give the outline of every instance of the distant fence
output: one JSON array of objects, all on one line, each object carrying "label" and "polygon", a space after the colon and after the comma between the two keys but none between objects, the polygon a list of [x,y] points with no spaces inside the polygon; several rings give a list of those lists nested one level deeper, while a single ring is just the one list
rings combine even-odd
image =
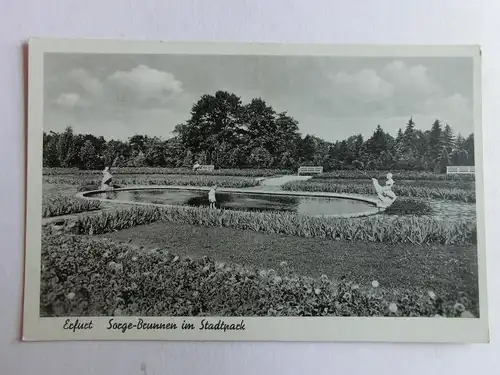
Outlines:
[{"label": "distant fence", "polygon": [[475,174],[475,166],[448,166],[447,169],[447,174]]},{"label": "distant fence", "polygon": [[322,174],[323,172],[323,166],[302,166],[298,168],[298,175],[303,174]]}]

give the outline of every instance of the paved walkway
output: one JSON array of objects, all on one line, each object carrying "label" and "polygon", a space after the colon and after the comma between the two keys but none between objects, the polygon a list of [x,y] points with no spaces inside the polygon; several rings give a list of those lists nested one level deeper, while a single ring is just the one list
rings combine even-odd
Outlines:
[{"label": "paved walkway", "polygon": [[281,190],[280,186],[288,182],[293,181],[304,181],[313,177],[311,176],[286,175],[285,176],[270,178],[266,178],[262,179],[261,185],[258,187],[249,188],[253,190],[257,189],[261,190],[274,191]]}]

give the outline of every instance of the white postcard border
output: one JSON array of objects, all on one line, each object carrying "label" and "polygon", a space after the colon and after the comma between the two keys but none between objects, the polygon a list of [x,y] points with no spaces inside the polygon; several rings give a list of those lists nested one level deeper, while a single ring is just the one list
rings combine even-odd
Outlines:
[{"label": "white postcard border", "polygon": [[[481,98],[481,49],[477,46],[330,45],[256,44],[133,41],[98,39],[67,39],[33,38],[29,40],[29,74],[27,146],[25,277],[22,340],[29,341],[79,340],[161,340],[226,341],[365,341],[388,342],[449,342],[453,343],[472,342],[489,342],[489,328],[487,307],[484,206]],[[204,317],[89,317],[43,318],[39,317],[40,285],[40,267],[42,209],[42,189],[43,77],[43,58],[45,53],[157,54],[282,55],[338,56],[451,57],[471,57],[474,62],[474,112],[476,159],[476,193],[478,266],[480,318],[397,318],[381,317],[377,318],[359,317]],[[136,323],[140,320],[149,323],[177,323],[178,329],[127,329],[125,333],[117,329],[107,329],[110,318],[117,322]],[[237,331],[214,331],[198,330],[203,319],[216,323],[221,319],[227,324],[238,324],[243,320],[245,329]],[[77,319],[83,323],[92,321],[93,328],[88,330],[63,329],[68,318],[71,322]],[[184,321],[194,324],[195,330],[184,330],[180,327]]]}]

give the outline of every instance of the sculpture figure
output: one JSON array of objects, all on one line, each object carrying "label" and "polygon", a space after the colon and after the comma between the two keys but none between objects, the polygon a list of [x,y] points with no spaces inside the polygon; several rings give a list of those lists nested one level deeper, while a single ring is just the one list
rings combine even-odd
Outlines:
[{"label": "sculpture figure", "polygon": [[379,199],[379,203],[376,205],[380,208],[386,208],[393,204],[397,197],[392,190],[394,184],[394,180],[392,178],[392,173],[388,173],[386,176],[386,182],[384,187],[380,185],[377,179],[373,178],[372,179],[375,190]]},{"label": "sculpture figure", "polygon": [[103,175],[103,176],[101,184],[101,190],[112,190],[113,188],[111,184],[112,180],[112,176],[113,177],[109,171],[109,167],[104,167],[106,168],[102,171]]}]

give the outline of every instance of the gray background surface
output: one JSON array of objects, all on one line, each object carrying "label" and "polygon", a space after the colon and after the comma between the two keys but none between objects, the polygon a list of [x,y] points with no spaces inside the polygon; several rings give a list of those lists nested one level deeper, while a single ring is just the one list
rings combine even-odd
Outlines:
[{"label": "gray background surface", "polygon": [[[500,367],[498,342],[496,338],[498,323],[500,275],[497,271],[499,257],[495,244],[499,243],[498,218],[500,203],[496,198],[498,189],[497,162],[500,158],[498,118],[500,90],[500,25],[496,19],[500,11],[500,3],[496,0],[469,1],[465,0],[362,1],[276,0],[272,1],[196,0],[175,1],[169,0],[100,0],[74,1],[0,0],[0,149],[3,177],[0,187],[0,224],[2,243],[0,249],[0,374],[133,374],[142,375],[144,366],[148,375],[179,374],[398,374],[495,374]],[[23,121],[23,82],[21,70],[21,43],[30,36],[75,37],[104,37],[111,38],[249,42],[440,44],[481,44],[483,49],[483,109],[487,245],[489,302],[493,342],[488,345],[402,345],[388,344],[198,343],[122,342],[20,343],[21,301],[23,265],[24,136]]]}]

